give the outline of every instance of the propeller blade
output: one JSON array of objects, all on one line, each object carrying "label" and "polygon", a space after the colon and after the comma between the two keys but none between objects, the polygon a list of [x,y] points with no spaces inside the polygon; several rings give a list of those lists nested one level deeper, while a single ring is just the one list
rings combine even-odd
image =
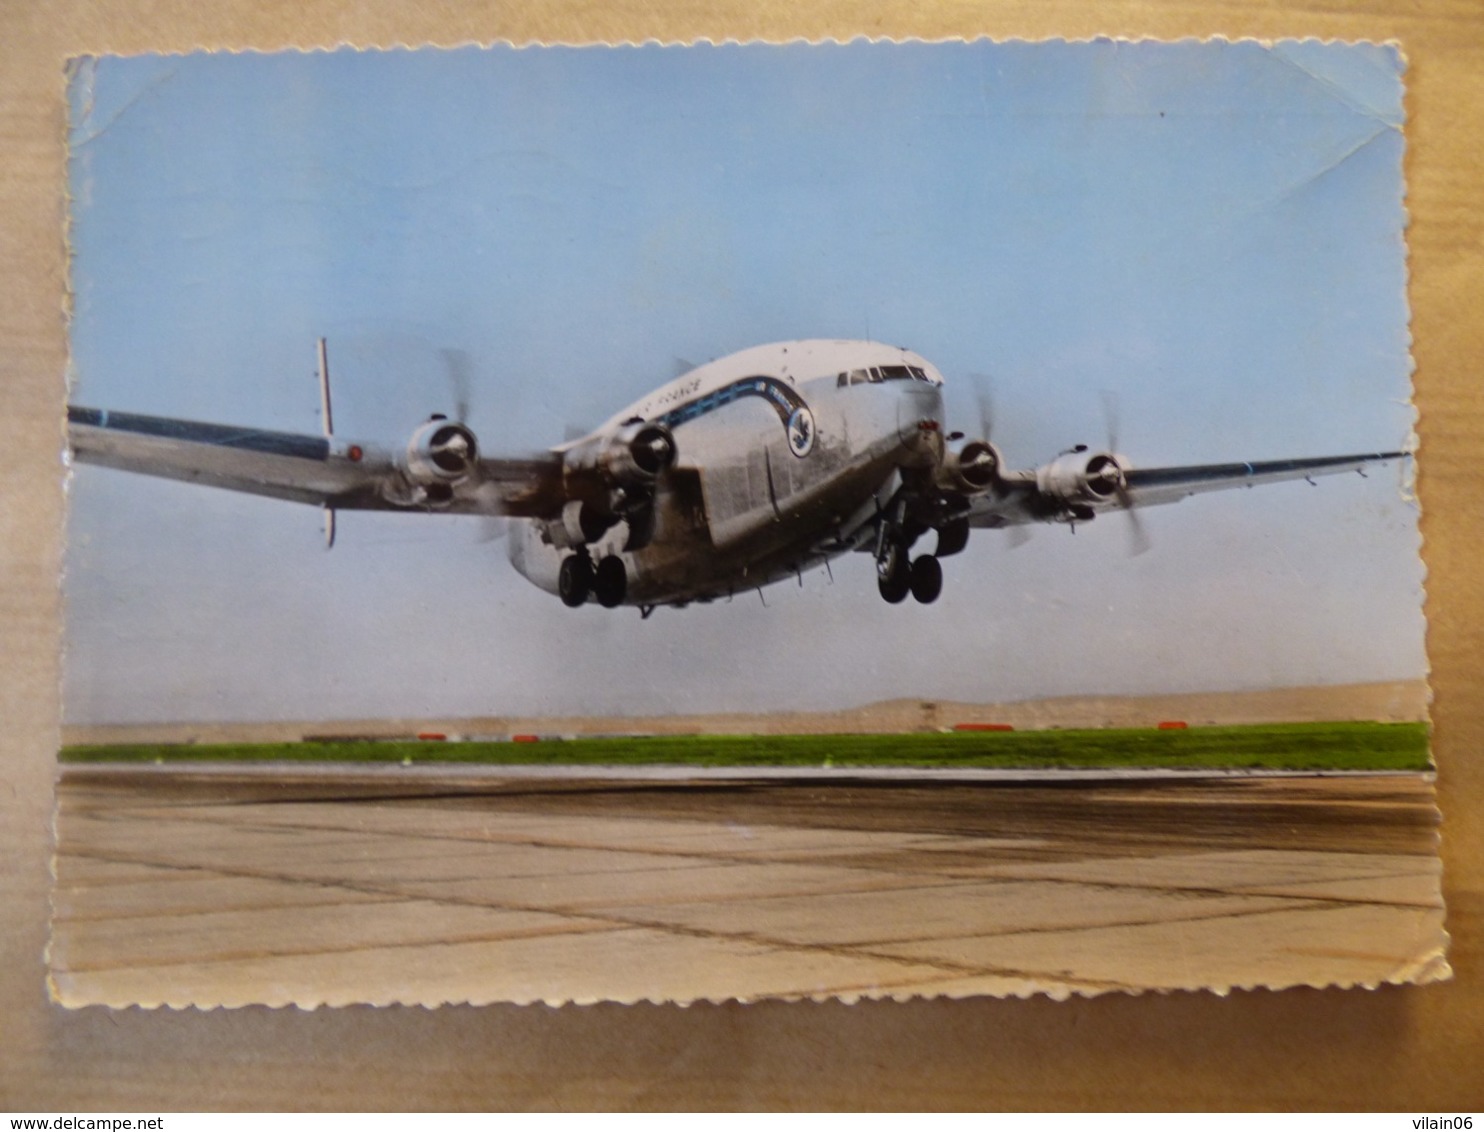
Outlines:
[{"label": "propeller blade", "polygon": [[1013,550],[1025,545],[1031,539],[1032,529],[1026,525],[1016,525],[1008,528],[1008,548]]},{"label": "propeller blade", "polygon": [[[1129,493],[1126,483],[1120,475],[1115,494],[1127,520],[1129,556],[1136,557],[1146,553],[1152,545],[1146,529]],[[1100,391],[1107,441],[1107,451],[1111,454],[1118,455],[1121,414],[1121,408],[1118,393],[1105,389]]]},{"label": "propeller blade", "polygon": [[1151,542],[1140,515],[1132,500],[1125,483],[1121,482],[1116,492],[1116,496],[1128,522],[1128,544],[1130,557],[1137,557],[1147,552],[1151,547]]},{"label": "propeller blade", "polygon": [[1105,389],[1100,392],[1107,440],[1107,451],[1116,454],[1119,450],[1118,443],[1120,415],[1120,405],[1118,395],[1113,391]]},{"label": "propeller blade", "polygon": [[469,356],[465,351],[458,349],[443,349],[439,351],[443,360],[454,402],[455,420],[462,422],[468,421],[471,407],[471,382],[470,378],[471,364]]},{"label": "propeller blade", "polygon": [[980,373],[972,373],[968,375],[972,387],[977,409],[977,416],[980,432],[979,438],[988,441],[992,438],[995,414],[994,409],[993,379],[986,374]]},{"label": "propeller blade", "polygon": [[1149,536],[1137,509],[1125,502],[1125,513],[1128,518],[1129,528],[1129,553],[1131,557],[1137,557],[1147,552],[1152,546]]},{"label": "propeller blade", "polygon": [[508,534],[509,520],[502,516],[491,515],[481,519],[477,543],[486,544],[502,539]]}]

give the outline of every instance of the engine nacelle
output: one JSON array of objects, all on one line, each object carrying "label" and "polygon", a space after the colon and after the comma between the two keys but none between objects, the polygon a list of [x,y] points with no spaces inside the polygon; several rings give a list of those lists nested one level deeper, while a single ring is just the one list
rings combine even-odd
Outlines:
[{"label": "engine nacelle", "polygon": [[617,486],[646,486],[652,483],[675,462],[677,451],[673,436],[669,428],[660,423],[635,421],[625,425],[616,432],[605,437],[594,437],[568,450],[565,457],[565,466],[569,472],[595,473],[608,483]]},{"label": "engine nacelle", "polygon": [[414,433],[407,449],[404,467],[407,476],[412,482],[422,485],[452,485],[465,479],[477,468],[478,448],[473,432],[461,423],[436,417],[418,428]]},{"label": "engine nacelle", "polygon": [[1083,450],[1066,453],[1036,471],[1037,488],[1042,493],[1064,504],[1096,504],[1117,496],[1124,487],[1126,467],[1118,456],[1104,452],[1091,452]]},{"label": "engine nacelle", "polygon": [[546,540],[560,549],[578,548],[595,542],[617,523],[618,517],[610,512],[581,500],[569,500],[564,506],[559,519],[544,522]]},{"label": "engine nacelle", "polygon": [[968,440],[951,447],[945,454],[937,477],[939,487],[972,495],[981,493],[991,488],[999,477],[1002,466],[1001,455],[991,443],[981,440]]}]

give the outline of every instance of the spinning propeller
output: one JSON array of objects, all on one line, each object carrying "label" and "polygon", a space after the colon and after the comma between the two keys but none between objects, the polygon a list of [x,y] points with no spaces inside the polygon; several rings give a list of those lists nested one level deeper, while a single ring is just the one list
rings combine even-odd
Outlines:
[{"label": "spinning propeller", "polygon": [[[1138,556],[1150,550],[1151,543],[1141,517],[1134,505],[1128,489],[1126,477],[1120,465],[1111,461],[1101,472],[1104,481],[1111,488],[1128,520],[1129,556]],[[1107,451],[1115,456],[1118,452],[1118,438],[1120,414],[1118,396],[1110,390],[1103,390],[1101,395],[1107,438]]]},{"label": "spinning propeller", "polygon": [[454,420],[467,423],[471,409],[471,399],[470,362],[469,355],[464,350],[444,348],[438,351],[443,362],[454,404]]},{"label": "spinning propeller", "polygon": [[[473,385],[471,378],[472,365],[468,353],[460,349],[444,348],[439,351],[444,367],[455,410],[454,420],[466,424],[472,411]],[[504,538],[508,532],[509,521],[504,516],[490,513],[481,518],[477,543],[488,543]],[[487,484],[476,490],[476,496],[492,495],[497,500],[498,494],[491,485]]]}]

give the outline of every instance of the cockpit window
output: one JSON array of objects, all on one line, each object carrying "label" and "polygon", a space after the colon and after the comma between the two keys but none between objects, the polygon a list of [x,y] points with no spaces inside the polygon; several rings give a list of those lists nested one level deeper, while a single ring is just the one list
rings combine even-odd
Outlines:
[{"label": "cockpit window", "polygon": [[896,380],[915,380],[931,384],[931,380],[921,367],[900,365],[865,368],[837,374],[837,388],[847,386]]}]

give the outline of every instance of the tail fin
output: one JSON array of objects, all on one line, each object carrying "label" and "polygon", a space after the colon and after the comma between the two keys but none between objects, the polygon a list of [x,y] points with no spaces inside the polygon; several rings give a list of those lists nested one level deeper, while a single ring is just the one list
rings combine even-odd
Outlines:
[{"label": "tail fin", "polygon": [[[333,426],[326,338],[322,337],[318,339],[318,374],[321,405],[323,433],[327,440],[333,437]],[[328,505],[323,508],[325,541],[326,549],[332,549],[335,541],[336,527],[336,513],[334,508]]]}]

